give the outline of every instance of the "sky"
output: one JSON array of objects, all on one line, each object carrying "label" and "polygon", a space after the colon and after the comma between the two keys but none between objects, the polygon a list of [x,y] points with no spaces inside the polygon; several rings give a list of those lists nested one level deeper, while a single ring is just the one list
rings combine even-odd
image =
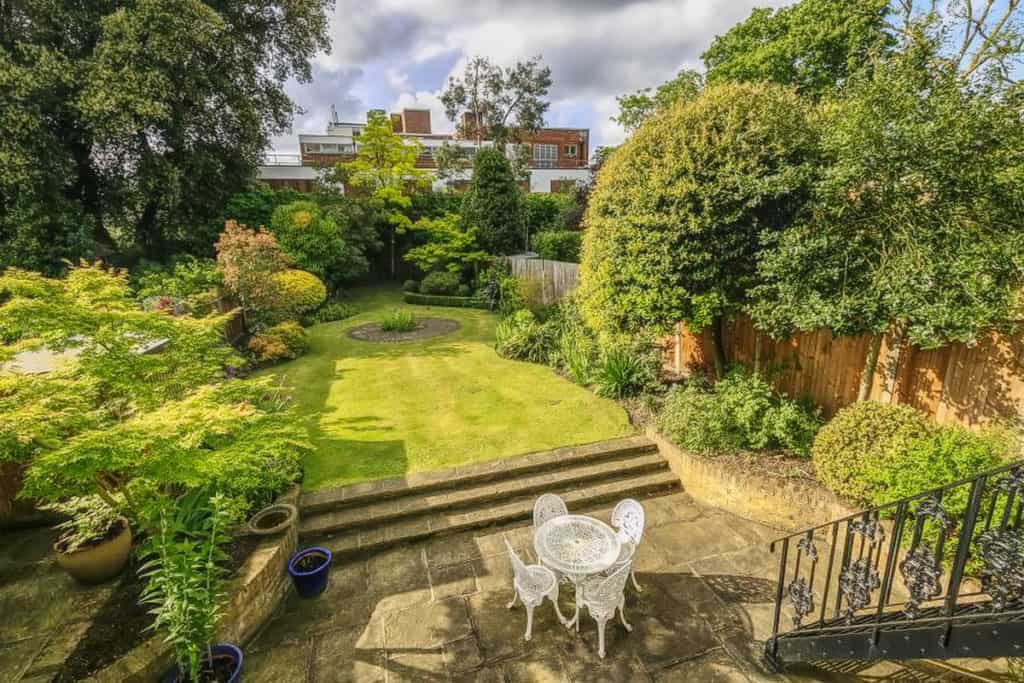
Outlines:
[{"label": "sky", "polygon": [[625,133],[611,118],[617,111],[615,96],[664,83],[682,68],[701,68],[700,55],[716,36],[747,17],[753,8],[789,4],[782,0],[479,0],[337,0],[331,20],[332,51],[314,58],[312,83],[288,82],[286,91],[304,112],[295,118],[292,132],[275,138],[272,144],[277,152],[296,152],[298,133],[324,133],[333,103],[341,120],[363,121],[369,109],[399,111],[404,107],[430,108],[433,131],[446,132],[453,129],[438,98],[450,75],[461,75],[467,58],[481,54],[504,66],[539,54],[552,71],[551,106],[545,118],[548,126],[590,128],[593,148],[621,143]]}]

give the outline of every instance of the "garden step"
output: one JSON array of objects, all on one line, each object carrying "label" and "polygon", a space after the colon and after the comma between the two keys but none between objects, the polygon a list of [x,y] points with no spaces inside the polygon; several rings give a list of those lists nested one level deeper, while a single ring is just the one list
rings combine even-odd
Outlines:
[{"label": "garden step", "polygon": [[626,437],[532,453],[512,458],[500,459],[461,467],[413,473],[406,476],[325,489],[303,494],[300,510],[304,516],[351,506],[360,506],[385,500],[451,489],[459,489],[481,483],[551,470],[557,470],[577,465],[633,455],[657,453],[657,446],[645,436]]},{"label": "garden step", "polygon": [[[503,524],[525,521],[532,517],[534,498],[526,497],[498,505],[491,504],[478,507],[450,512],[437,511],[402,520],[381,524],[372,529],[352,530],[323,536],[317,540],[317,544],[329,548],[338,559],[372,553],[392,546],[424,539],[429,537]],[[594,483],[581,488],[571,484],[565,487],[557,484],[548,489],[561,495],[571,511],[577,511],[629,497],[640,498],[671,492],[680,488],[680,481],[671,471],[665,470]]]},{"label": "garden step", "polygon": [[356,507],[348,506],[341,509],[311,515],[307,513],[300,524],[300,536],[310,536],[351,529],[376,528],[384,523],[439,512],[447,512],[523,496],[534,496],[557,487],[582,487],[594,482],[611,478],[631,476],[667,469],[668,464],[658,453],[641,455],[631,455],[593,463],[585,462],[572,468],[540,472],[464,485],[458,489],[446,489],[385,500]]}]

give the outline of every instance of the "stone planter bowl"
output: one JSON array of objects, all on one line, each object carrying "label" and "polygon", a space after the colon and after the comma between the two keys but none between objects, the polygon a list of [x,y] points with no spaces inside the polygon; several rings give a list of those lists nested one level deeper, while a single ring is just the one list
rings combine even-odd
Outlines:
[{"label": "stone planter bowl", "polygon": [[293,504],[274,504],[264,508],[251,517],[247,525],[247,531],[251,534],[259,536],[270,536],[282,533],[292,526],[298,519],[298,510]]},{"label": "stone planter bowl", "polygon": [[131,550],[132,536],[127,520],[120,518],[121,531],[115,536],[98,544],[78,549],[69,553],[61,551],[58,546],[54,545],[58,564],[70,575],[81,583],[90,584],[102,583],[120,574],[128,559]]}]

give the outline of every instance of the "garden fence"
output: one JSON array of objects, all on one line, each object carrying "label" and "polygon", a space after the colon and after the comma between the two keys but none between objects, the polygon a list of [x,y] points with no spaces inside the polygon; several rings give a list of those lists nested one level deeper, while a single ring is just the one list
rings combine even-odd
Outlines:
[{"label": "garden fence", "polygon": [[511,256],[506,258],[510,265],[512,273],[518,278],[529,279],[535,279],[541,283],[542,293],[542,300],[545,305],[556,302],[573,289],[577,284],[579,264],[534,258],[526,256]]},{"label": "garden fence", "polygon": [[[999,418],[1019,419],[1024,413],[1024,337],[991,332],[972,346],[959,343],[932,350],[922,350],[896,342],[892,334],[883,337],[869,399],[910,405],[933,417],[937,422],[977,426]],[[857,400],[869,340],[869,335],[835,338],[826,330],[794,335],[791,339],[777,341],[755,330],[750,319],[743,315],[725,323],[722,333],[726,360],[752,369],[757,364],[778,390],[792,397],[808,396],[829,414]],[[694,370],[712,371],[710,329],[696,336],[680,324],[675,334],[663,344],[665,366],[682,373]]]}]

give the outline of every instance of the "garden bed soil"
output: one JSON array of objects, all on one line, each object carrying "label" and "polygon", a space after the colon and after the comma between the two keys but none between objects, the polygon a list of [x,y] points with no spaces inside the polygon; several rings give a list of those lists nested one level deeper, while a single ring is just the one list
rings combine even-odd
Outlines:
[{"label": "garden bed soil", "polygon": [[422,340],[446,335],[457,331],[461,325],[456,321],[451,319],[431,318],[417,318],[417,328],[408,332],[388,332],[381,329],[381,323],[377,322],[367,323],[348,330],[348,336],[357,340],[371,342],[398,342]]},{"label": "garden bed soil", "polygon": [[312,572],[326,563],[327,559],[325,554],[317,552],[305,555],[295,562],[294,569],[300,572]]},{"label": "garden bed soil", "polygon": [[[53,678],[54,683],[69,683],[88,679],[90,675],[112,663],[151,637],[154,617],[149,611],[151,607],[140,604],[139,600],[145,583],[138,573],[138,561],[132,558],[123,573],[118,585],[107,602],[95,615],[86,632]],[[259,544],[262,539],[252,536],[244,536],[235,539],[227,549],[229,574],[234,576]],[[228,680],[217,678],[209,680]]]}]

